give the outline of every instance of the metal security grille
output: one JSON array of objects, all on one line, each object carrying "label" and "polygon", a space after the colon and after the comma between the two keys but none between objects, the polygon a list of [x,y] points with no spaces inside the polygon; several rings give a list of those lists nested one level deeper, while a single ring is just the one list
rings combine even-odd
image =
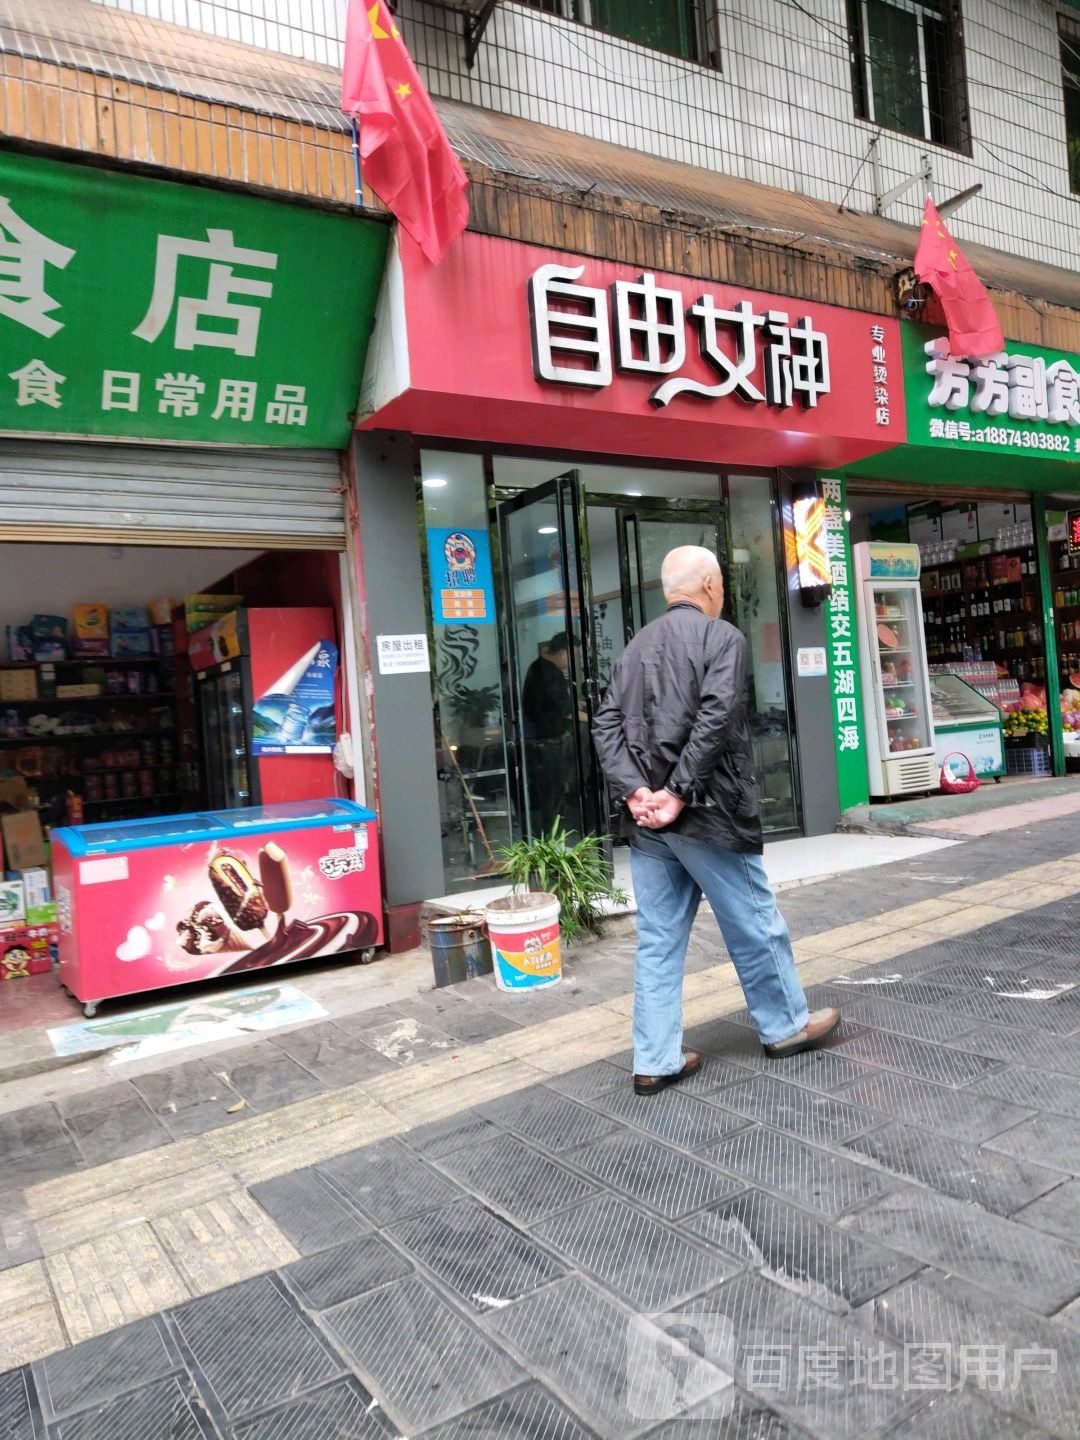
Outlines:
[{"label": "metal security grille", "polygon": [[219,450],[12,440],[0,442],[0,541],[40,541],[231,547],[261,549],[343,549],[346,541],[340,462],[336,452],[310,451]]},{"label": "metal security grille", "polygon": [[719,65],[714,23],[709,23],[715,8],[705,0],[524,0],[525,4],[656,50],[700,63]]}]

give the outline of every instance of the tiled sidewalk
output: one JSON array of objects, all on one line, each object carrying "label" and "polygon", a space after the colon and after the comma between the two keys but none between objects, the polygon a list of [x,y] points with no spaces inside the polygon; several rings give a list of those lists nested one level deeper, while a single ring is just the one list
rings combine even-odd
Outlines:
[{"label": "tiled sidewalk", "polygon": [[[278,1249],[252,1278],[189,1301],[146,1306],[157,1313],[0,1376],[0,1435],[47,1440],[315,1440],[395,1436],[516,1440],[683,1440],[851,1440],[883,1436],[930,1440],[1036,1440],[1080,1431],[1080,1247],[1073,1243],[1080,1209],[1080,966],[1071,958],[1080,911],[1080,876],[1054,858],[1075,835],[1032,833],[1018,876],[1016,845],[990,839],[927,859],[923,886],[882,871],[785,897],[807,973],[830,966],[833,985],[813,992],[818,1004],[840,994],[847,1018],[837,1044],[821,1053],[766,1063],[743,1013],[714,1018],[709,926],[699,925],[687,1013],[707,1064],[688,1086],[642,1101],[629,1090],[629,1056],[612,1041],[613,988],[626,989],[630,947],[621,940],[578,989],[530,1001],[529,1020],[488,986],[423,1001],[428,1038],[462,1009],[475,1033],[458,1098],[417,1092],[442,1119],[407,1123],[360,1149],[324,1142],[311,1166],[272,1165],[242,1193],[154,1221],[172,1229],[171,1255],[195,1295],[262,1215]],[[356,1083],[394,1105],[424,1073],[401,1058]],[[542,1064],[523,1087],[494,1082],[500,1067],[477,1068],[500,1045]],[[132,1285],[161,1283],[123,1227],[105,1237],[132,1262]],[[577,1065],[554,1063],[560,1026],[587,1059],[590,1033],[599,1059]],[[40,1212],[46,1199],[74,1177],[29,1189]],[[307,1029],[309,1051],[296,1060],[307,1070],[323,1042]],[[86,1174],[117,1185],[115,1164]],[[446,1056],[423,1069],[445,1075]],[[828,953],[843,943],[846,967]]]}]

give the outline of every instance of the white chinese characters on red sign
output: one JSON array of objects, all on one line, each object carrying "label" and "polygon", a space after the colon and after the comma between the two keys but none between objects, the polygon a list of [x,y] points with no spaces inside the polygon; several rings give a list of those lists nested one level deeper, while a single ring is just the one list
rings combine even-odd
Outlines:
[{"label": "white chinese characters on red sign", "polygon": [[[771,308],[757,313],[749,300],[739,300],[728,308],[718,307],[714,296],[705,291],[685,310],[682,292],[657,285],[656,275],[644,273],[635,281],[617,280],[608,290],[579,283],[586,267],[546,264],[533,272],[529,284],[534,373],[539,381],[600,389],[612,385],[615,373],[671,376],[648,395],[652,404],[661,409],[683,394],[719,400],[730,395],[748,403],[790,408],[797,403],[812,409],[831,389],[828,338],[807,315],[792,322],[789,311]],[[679,373],[687,360],[687,327],[695,331],[699,352],[718,377],[712,384]],[[763,364],[763,382],[756,381],[760,360]]]}]

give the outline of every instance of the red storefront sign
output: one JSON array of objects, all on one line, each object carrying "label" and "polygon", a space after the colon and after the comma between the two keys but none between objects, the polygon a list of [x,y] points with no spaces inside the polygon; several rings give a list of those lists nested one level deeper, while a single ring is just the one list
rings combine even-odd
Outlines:
[{"label": "red storefront sign", "polygon": [[420,435],[487,443],[735,465],[837,467],[904,442],[906,433],[899,321],[696,279],[656,273],[466,232],[437,267],[430,266],[407,236],[400,236],[400,259],[392,255],[362,400],[361,429],[404,429]]}]

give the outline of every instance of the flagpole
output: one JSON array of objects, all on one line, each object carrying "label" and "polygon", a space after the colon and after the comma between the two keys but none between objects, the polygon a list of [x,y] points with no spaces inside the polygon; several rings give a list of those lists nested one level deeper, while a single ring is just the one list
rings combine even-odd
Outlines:
[{"label": "flagpole", "polygon": [[351,118],[352,130],[352,145],[354,168],[355,202],[358,208],[363,208],[362,176],[361,169],[359,124],[357,118],[354,114]]}]

